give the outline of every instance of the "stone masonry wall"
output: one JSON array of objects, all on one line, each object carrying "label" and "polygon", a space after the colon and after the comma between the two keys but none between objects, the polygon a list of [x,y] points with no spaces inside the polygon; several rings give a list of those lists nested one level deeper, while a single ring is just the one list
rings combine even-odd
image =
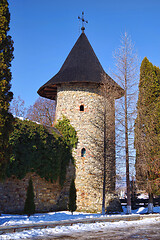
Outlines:
[{"label": "stone masonry wall", "polygon": [[63,188],[59,185],[58,181],[52,183],[41,178],[34,173],[28,173],[24,179],[20,180],[13,176],[13,177],[9,178],[2,182],[0,182],[0,211],[3,213],[23,213],[26,196],[27,188],[30,176],[32,178],[35,197],[36,212],[44,212],[60,210],[66,210],[68,206],[69,195],[69,191],[71,180],[74,176],[74,167],[71,163],[67,171],[66,181],[65,182]]},{"label": "stone masonry wall", "polygon": [[[77,202],[78,210],[83,211],[90,211],[94,212],[101,211],[102,199],[102,186],[103,164],[103,142],[104,126],[103,128],[104,118],[103,114],[104,110],[104,99],[100,88],[98,84],[77,84],[63,84],[57,88],[57,98],[56,119],[60,119],[64,114],[71,122],[71,123],[76,130],[78,135],[78,144],[73,154],[76,160],[76,176],[75,181],[77,192]],[[107,140],[107,183],[106,192],[112,192],[115,187],[115,120],[114,99],[108,96],[106,100],[106,110],[107,114],[106,118],[107,126],[106,124]],[[86,151],[85,156],[81,157],[81,152],[84,147]],[[80,111],[80,106],[84,105],[84,111]]]},{"label": "stone masonry wall", "polygon": [[[35,196],[36,212],[43,212],[61,210],[66,210],[68,205],[70,182],[76,176],[75,181],[77,192],[77,205],[79,211],[90,211],[94,212],[101,211],[102,197],[102,186],[103,164],[103,149],[104,127],[103,129],[104,118],[103,114],[104,110],[104,102],[102,94],[98,84],[93,84],[67,84],[59,86],[57,90],[57,101],[56,118],[59,119],[64,115],[70,119],[71,123],[76,129],[78,136],[78,144],[73,153],[76,161],[75,168],[71,163],[68,169],[65,183],[62,189],[58,182],[54,183],[48,182],[37,175],[33,173],[27,174],[25,178],[19,181],[16,177],[8,178],[4,182],[0,182],[0,210],[4,213],[21,213],[23,212],[29,178],[32,177]],[[107,113],[106,120],[107,145],[107,181],[106,192],[109,193],[113,191],[115,187],[115,132],[114,99],[108,96],[106,100],[106,109]],[[85,156],[81,157],[81,152],[84,147],[86,151]],[[84,111],[80,111],[80,107],[82,104],[84,108]]]}]

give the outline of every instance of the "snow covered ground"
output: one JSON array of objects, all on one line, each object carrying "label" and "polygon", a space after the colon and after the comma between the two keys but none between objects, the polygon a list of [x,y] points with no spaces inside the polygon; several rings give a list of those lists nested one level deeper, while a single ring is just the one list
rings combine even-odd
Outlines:
[{"label": "snow covered ground", "polygon": [[[137,221],[131,221],[127,222],[123,221],[115,222],[106,222],[90,224],[76,224],[72,226],[58,226],[54,228],[26,230],[22,232],[10,233],[0,235],[0,239],[27,239],[27,238],[31,239],[38,236],[57,235],[67,233],[78,231],[86,231],[99,230],[107,227],[108,228],[117,228],[142,225],[143,224],[153,224],[160,220],[160,218],[148,218],[150,219],[146,219]],[[36,214],[28,218],[26,215],[14,215],[2,214],[2,216],[0,216],[0,226],[19,225],[24,224],[28,224],[40,222],[58,221],[65,220],[80,219],[97,217],[101,217],[101,214],[95,214],[83,213],[75,212],[73,216],[70,212],[64,211],[62,212],[52,212],[43,214]],[[142,208],[137,209],[132,211],[132,214],[142,214],[147,213],[147,208],[142,207]],[[160,207],[155,207],[153,212],[160,213]],[[120,214],[124,215],[126,212],[126,208],[123,208],[124,212]]]}]

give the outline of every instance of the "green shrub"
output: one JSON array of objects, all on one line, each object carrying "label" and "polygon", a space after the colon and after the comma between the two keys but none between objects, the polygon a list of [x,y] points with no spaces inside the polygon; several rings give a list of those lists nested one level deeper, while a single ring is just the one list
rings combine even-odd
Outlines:
[{"label": "green shrub", "polygon": [[76,191],[74,179],[73,179],[70,186],[69,197],[69,211],[73,213],[77,208],[76,201]]},{"label": "green shrub", "polygon": [[30,178],[27,190],[26,198],[25,203],[24,210],[24,214],[27,214],[29,216],[35,213],[35,208],[34,197],[34,193],[32,179]]}]

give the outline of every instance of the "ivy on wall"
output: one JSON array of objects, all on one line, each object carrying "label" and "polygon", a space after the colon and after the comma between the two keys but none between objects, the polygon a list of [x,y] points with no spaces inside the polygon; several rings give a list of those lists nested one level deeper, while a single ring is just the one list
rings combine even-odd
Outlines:
[{"label": "ivy on wall", "polygon": [[68,119],[63,115],[62,119],[59,119],[56,125],[55,126],[63,136],[63,138],[66,144],[71,148],[75,148],[77,144],[78,140],[77,133],[74,128],[70,123],[70,120]]},{"label": "ivy on wall", "polygon": [[[51,127],[48,132],[48,129],[41,125],[27,120],[22,121],[18,119],[15,120],[14,130],[11,135],[9,140],[12,150],[12,154],[7,169],[7,177],[14,175],[20,179],[24,178],[26,174],[30,172],[34,172],[38,174],[41,178],[45,178],[47,181],[51,180],[51,182],[55,181],[59,179],[60,184],[63,185],[66,175],[66,170],[68,165],[71,159],[73,162],[72,151],[73,146],[72,142],[76,143],[77,139],[76,132],[72,126],[70,125],[69,120],[66,123],[66,118],[64,118],[57,123],[57,127],[61,134],[55,133]],[[66,136],[63,137],[63,132],[65,131],[74,132],[71,138],[75,139],[66,140]],[[63,125],[63,120],[65,123],[65,128]]]}]

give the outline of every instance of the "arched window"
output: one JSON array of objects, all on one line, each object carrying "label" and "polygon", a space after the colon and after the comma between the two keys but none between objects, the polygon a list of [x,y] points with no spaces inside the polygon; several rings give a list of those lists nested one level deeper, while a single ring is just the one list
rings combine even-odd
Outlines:
[{"label": "arched window", "polygon": [[84,111],[84,105],[80,105],[80,111]]},{"label": "arched window", "polygon": [[81,157],[85,157],[86,153],[86,149],[84,148],[82,148],[81,153]]}]

